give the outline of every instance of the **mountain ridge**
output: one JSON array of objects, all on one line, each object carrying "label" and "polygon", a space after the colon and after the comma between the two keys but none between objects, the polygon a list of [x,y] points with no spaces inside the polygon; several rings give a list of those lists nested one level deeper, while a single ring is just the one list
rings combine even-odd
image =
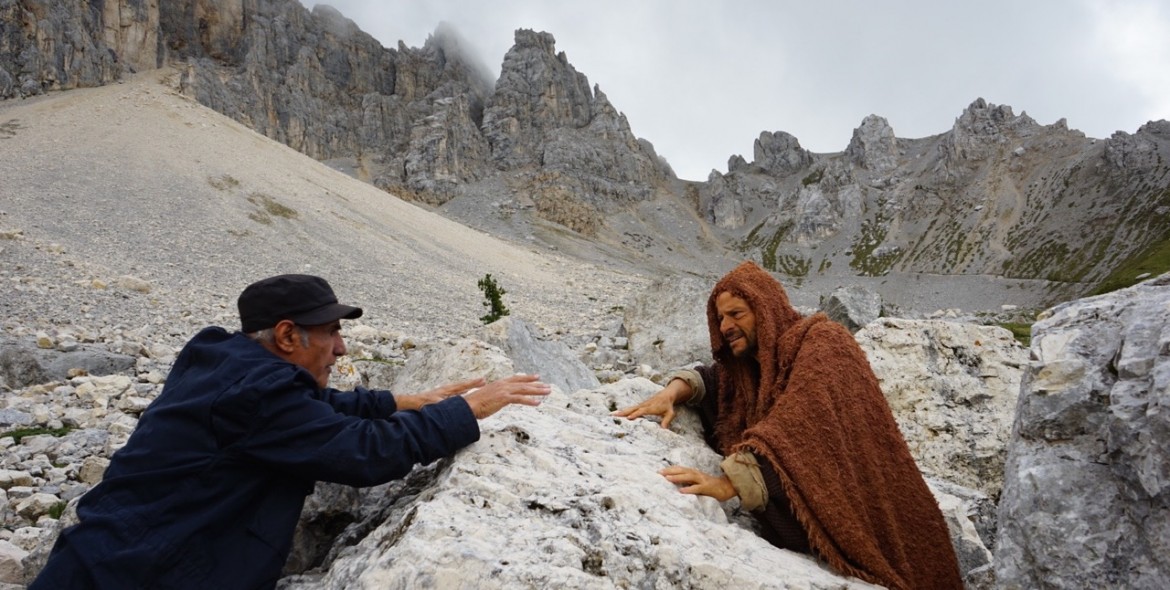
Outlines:
[{"label": "mountain ridge", "polygon": [[[262,0],[243,6],[217,0],[199,0],[154,8],[115,3],[94,12],[73,1],[52,12],[44,1],[26,0],[0,16],[12,32],[0,36],[0,97],[112,82],[123,71],[174,65],[180,69],[179,91],[265,135],[389,192],[504,238],[596,262],[665,273],[682,270],[715,276],[737,259],[749,258],[822,296],[835,284],[861,284],[877,290],[896,307],[945,307],[949,294],[919,303],[906,282],[947,275],[980,286],[960,304],[990,310],[1006,304],[1039,308],[1168,269],[1160,253],[1170,241],[1170,135],[1165,120],[1095,141],[1059,122],[1046,126],[978,98],[957,117],[953,129],[926,138],[902,139],[876,114],[864,119],[844,151],[818,155],[803,149],[796,138],[781,131],[760,133],[752,162],[733,154],[724,173],[713,171],[706,182],[680,181],[647,140],[634,137],[624,116],[584,74],[575,70],[550,33],[519,29],[494,85],[460,48],[458,35],[440,26],[421,48],[385,48],[334,9],[320,5],[310,11],[292,0]],[[79,42],[65,43],[63,30],[85,31]]]}]

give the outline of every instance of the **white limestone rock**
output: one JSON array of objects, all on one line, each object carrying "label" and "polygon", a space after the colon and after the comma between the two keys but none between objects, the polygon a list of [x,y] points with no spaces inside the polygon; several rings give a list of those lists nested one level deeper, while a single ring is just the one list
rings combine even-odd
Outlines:
[{"label": "white limestone rock", "polygon": [[1004,328],[942,321],[881,318],[857,332],[856,338],[866,353],[902,432],[920,469],[948,481],[979,490],[993,498],[998,498],[1003,479],[1003,469],[1013,414],[1027,352]]},{"label": "white limestone rock", "polygon": [[839,576],[811,558],[775,548],[758,536],[732,503],[723,506],[711,499],[682,494],[656,472],[668,464],[685,464],[716,472],[720,458],[701,441],[697,417],[687,411],[670,431],[650,421],[613,419],[609,411],[645,398],[660,387],[644,379],[631,379],[569,396],[557,390],[539,409],[510,407],[484,422],[482,438],[433,475],[433,487],[393,505],[365,538],[342,550],[318,573],[286,578],[281,585],[287,590],[373,588],[517,588],[540,587],[589,588],[641,587],[652,588],[869,588],[873,586]]},{"label": "white limestone rock", "polygon": [[0,584],[21,584],[24,582],[23,577],[23,563],[28,554],[25,550],[8,541],[0,540]]},{"label": "white limestone rock", "polygon": [[999,511],[1000,530],[995,552],[997,577],[1003,588],[1080,588],[1088,582],[1101,587],[1161,589],[1170,577],[1170,445],[1170,316],[1170,274],[1130,288],[1057,306],[1033,326],[1032,363],[1026,368],[1016,414]]},{"label": "white limestone rock", "polygon": [[506,316],[481,328],[477,334],[483,341],[498,347],[512,360],[515,370],[540,375],[543,381],[554,385],[567,392],[598,387],[600,383],[596,377],[574,354],[564,343],[542,339],[532,326],[520,319],[512,316]]},{"label": "white limestone rock", "polygon": [[30,522],[35,522],[39,517],[47,514],[56,506],[61,503],[60,498],[52,494],[38,492],[16,502],[15,508],[15,512]]},{"label": "white limestone rock", "polygon": [[671,276],[657,281],[645,289],[624,311],[623,325],[627,335],[630,354],[635,362],[648,365],[663,371],[701,361],[709,362],[711,358],[710,343],[706,315],[706,303],[712,286],[711,281],[690,277]]}]

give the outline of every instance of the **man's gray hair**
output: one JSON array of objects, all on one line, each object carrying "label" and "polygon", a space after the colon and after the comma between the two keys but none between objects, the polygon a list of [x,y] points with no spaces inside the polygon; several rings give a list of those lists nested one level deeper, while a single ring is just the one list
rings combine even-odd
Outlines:
[{"label": "man's gray hair", "polygon": [[[247,337],[255,341],[264,345],[271,346],[275,344],[275,334],[273,328],[268,328],[245,334]],[[296,328],[300,334],[302,346],[308,347],[309,343],[309,334],[305,329],[298,325]]]}]

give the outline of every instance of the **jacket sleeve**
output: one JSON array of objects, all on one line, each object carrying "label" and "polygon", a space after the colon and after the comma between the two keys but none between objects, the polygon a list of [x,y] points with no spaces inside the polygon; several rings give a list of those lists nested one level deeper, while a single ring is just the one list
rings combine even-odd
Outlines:
[{"label": "jacket sleeve", "polygon": [[362,418],[387,418],[397,411],[396,401],[390,391],[370,390],[362,387],[358,387],[351,391],[342,391],[327,388],[318,393],[319,398],[333,407],[336,411],[346,415]]},{"label": "jacket sleeve", "polygon": [[[257,384],[250,403],[237,406],[222,405],[217,409],[219,422],[226,426],[247,424],[247,431],[224,450],[233,459],[251,463],[293,476],[358,486],[376,485],[405,476],[417,464],[425,464],[449,455],[479,439],[478,423],[465,400],[459,395],[424,407],[418,411],[396,412],[384,418],[368,418],[340,413],[331,403],[318,398],[320,394],[308,373],[288,371],[274,374],[264,384]],[[351,410],[366,406],[356,402],[342,404]]]}]

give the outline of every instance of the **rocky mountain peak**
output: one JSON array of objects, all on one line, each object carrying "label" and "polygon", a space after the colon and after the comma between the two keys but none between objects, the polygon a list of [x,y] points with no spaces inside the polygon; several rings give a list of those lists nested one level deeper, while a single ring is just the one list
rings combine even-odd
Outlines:
[{"label": "rocky mountain peak", "polygon": [[425,40],[423,49],[436,51],[445,67],[450,61],[452,67],[457,67],[465,70],[470,75],[485,89],[489,91],[495,85],[495,77],[491,70],[481,56],[476,55],[471,51],[470,46],[461,33],[453,26],[446,22],[440,22],[433,33]]},{"label": "rocky mountain peak", "polygon": [[883,172],[897,166],[898,149],[897,142],[893,129],[885,118],[871,114],[864,119],[859,127],[854,130],[852,138],[845,152],[848,159],[859,167],[878,172]]},{"label": "rocky mountain peak", "polygon": [[766,171],[777,176],[786,176],[806,167],[812,163],[812,157],[809,151],[801,147],[797,138],[786,132],[778,131],[774,132],[762,132],[754,143],[754,164]]},{"label": "rocky mountain peak", "polygon": [[949,160],[959,162],[985,159],[1009,142],[1010,138],[1030,133],[1041,127],[1025,113],[1017,117],[1010,106],[991,104],[982,98],[978,98],[966,108],[956,120],[951,130],[946,151]]},{"label": "rocky mountain peak", "polygon": [[540,148],[546,134],[551,130],[563,127],[578,128],[587,126],[593,115],[593,97],[587,77],[574,69],[563,54],[555,55],[555,40],[551,34],[522,29],[515,33],[515,44],[505,55],[495,93],[488,102],[483,125],[483,132],[492,148],[492,158],[502,170],[534,166],[540,163]]},{"label": "rocky mountain peak", "polygon": [[1164,157],[1159,150],[1159,140],[1170,140],[1170,121],[1162,120],[1145,124],[1134,134],[1118,131],[1105,141],[1104,158],[1115,169],[1136,172],[1148,172],[1163,164]]}]

